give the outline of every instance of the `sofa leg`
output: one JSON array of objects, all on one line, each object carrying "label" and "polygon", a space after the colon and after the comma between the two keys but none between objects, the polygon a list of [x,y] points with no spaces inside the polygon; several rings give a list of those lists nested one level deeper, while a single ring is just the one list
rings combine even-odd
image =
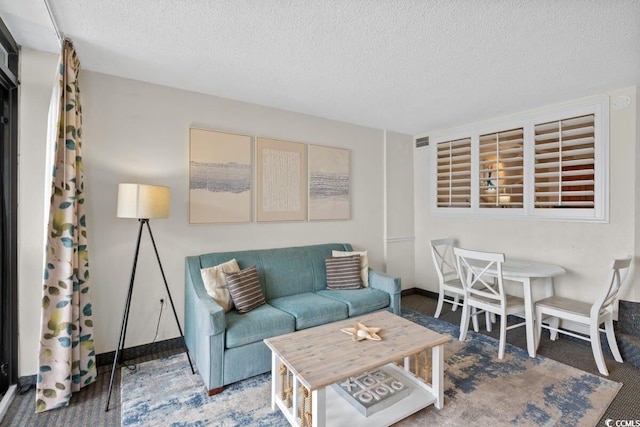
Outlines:
[{"label": "sofa leg", "polygon": [[208,391],[208,396],[212,396],[216,395],[220,393],[224,390],[224,387],[218,387],[220,388],[216,388],[209,390]]}]

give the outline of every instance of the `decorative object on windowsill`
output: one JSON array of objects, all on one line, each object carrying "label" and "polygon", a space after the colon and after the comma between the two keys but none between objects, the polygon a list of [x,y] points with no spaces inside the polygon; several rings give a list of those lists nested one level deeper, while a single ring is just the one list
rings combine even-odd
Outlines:
[{"label": "decorative object on windowsill", "polygon": [[[496,190],[496,182],[494,182],[493,171],[494,170],[488,170],[485,174],[484,178],[486,187],[487,187],[487,192],[495,192]],[[490,165],[490,167],[495,167],[495,165]]]},{"label": "decorative object on windowsill", "polygon": [[352,335],[353,341],[369,340],[380,341],[381,337],[377,333],[382,329],[375,327],[369,327],[359,322],[357,322],[354,328],[344,328],[340,330],[346,333]]},{"label": "decorative object on windowsill", "polygon": [[170,188],[159,186],[125,183],[121,183],[118,188],[117,217],[122,218],[134,218],[139,220],[139,227],[132,271],[121,326],[119,339],[115,354],[109,382],[109,387],[105,412],[109,411],[109,405],[115,373],[122,352],[124,348],[132,295],[143,227],[146,226],[150,236],[163,280],[168,298],[170,302],[179,332],[183,342],[192,373],[196,374],[194,369],[179,321],[173,300],[167,282],[149,222],[153,218],[169,218]]},{"label": "decorative object on windowsill", "polygon": [[492,203],[492,204],[496,202],[496,199],[497,189],[492,181],[488,180],[486,182],[487,188],[483,189],[482,191],[481,198],[487,203]]},{"label": "decorative object on windowsill", "polygon": [[498,196],[499,204],[502,208],[507,208],[511,201],[511,196],[507,194],[502,194]]}]

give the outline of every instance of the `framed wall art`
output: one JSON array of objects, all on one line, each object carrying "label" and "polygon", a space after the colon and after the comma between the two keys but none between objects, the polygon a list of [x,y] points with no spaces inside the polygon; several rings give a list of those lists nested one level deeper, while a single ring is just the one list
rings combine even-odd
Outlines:
[{"label": "framed wall art", "polygon": [[252,203],[252,140],[250,136],[229,133],[195,128],[190,128],[189,206],[189,223],[195,224],[206,223],[242,223],[251,221]]},{"label": "framed wall art", "polygon": [[308,149],[309,191],[309,220],[344,220],[350,218],[350,150],[316,145],[309,145]]},{"label": "framed wall art", "polygon": [[257,177],[256,218],[258,222],[307,220],[307,184],[306,161],[306,144],[257,137],[256,142],[256,165]]}]

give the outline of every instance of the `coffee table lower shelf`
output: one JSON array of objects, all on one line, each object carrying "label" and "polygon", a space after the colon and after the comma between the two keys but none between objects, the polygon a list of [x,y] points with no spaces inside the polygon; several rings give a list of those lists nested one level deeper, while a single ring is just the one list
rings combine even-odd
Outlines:
[{"label": "coffee table lower shelf", "polygon": [[[437,394],[431,386],[418,378],[412,373],[403,369],[394,363],[389,363],[383,367],[393,372],[394,376],[411,385],[410,393],[397,402],[380,411],[368,416],[364,416],[349,402],[330,386],[314,392],[313,395],[318,401],[314,403],[313,407],[324,411],[324,414],[317,414],[314,418],[322,421],[317,425],[357,427],[387,426],[399,421],[437,401]],[[275,392],[272,396],[272,405],[275,409],[274,404],[279,408],[293,426],[302,426],[297,409],[299,405],[299,393],[294,392],[295,409],[288,408]],[[324,405],[320,402],[324,393]],[[299,384],[295,384],[294,389],[299,388]]]}]

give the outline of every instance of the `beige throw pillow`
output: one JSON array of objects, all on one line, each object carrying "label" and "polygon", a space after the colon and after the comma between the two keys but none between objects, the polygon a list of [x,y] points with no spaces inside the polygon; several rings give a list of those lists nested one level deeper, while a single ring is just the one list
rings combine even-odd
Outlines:
[{"label": "beige throw pillow", "polygon": [[204,285],[209,296],[211,297],[227,312],[233,309],[233,302],[227,287],[225,274],[241,271],[236,260],[232,258],[232,260],[213,267],[200,269]]},{"label": "beige throw pillow", "polygon": [[342,257],[354,255],[360,255],[360,273],[363,287],[368,287],[369,282],[368,279],[368,258],[367,251],[342,251],[332,250],[332,257]]}]

